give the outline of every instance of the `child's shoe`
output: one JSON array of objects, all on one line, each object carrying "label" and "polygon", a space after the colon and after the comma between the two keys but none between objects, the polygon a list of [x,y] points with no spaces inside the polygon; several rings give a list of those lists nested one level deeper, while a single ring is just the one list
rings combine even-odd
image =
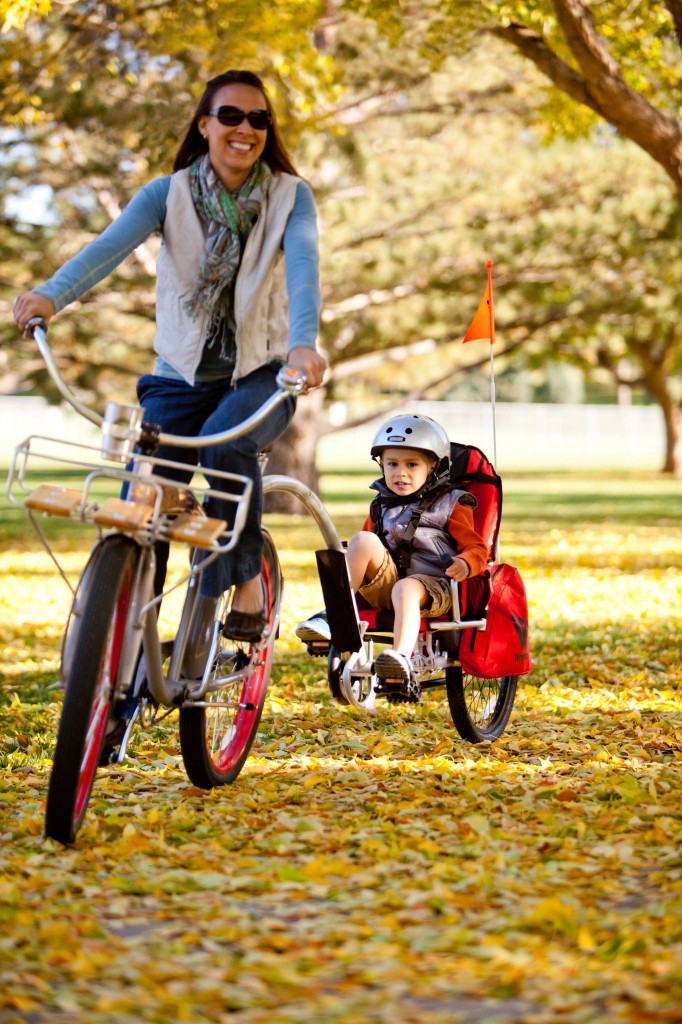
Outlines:
[{"label": "child's shoe", "polygon": [[412,703],[417,703],[421,696],[421,687],[419,682],[412,671],[410,660],[404,655],[392,649],[385,649],[378,656],[375,662],[375,669],[377,677],[383,683],[391,683],[395,682],[400,683],[399,698]]},{"label": "child's shoe", "polygon": [[306,644],[316,644],[323,643],[329,645],[331,638],[330,629],[327,620],[326,611],[323,610],[306,620],[299,623],[295,630],[295,635]]},{"label": "child's shoe", "polygon": [[409,660],[406,656],[393,649],[385,649],[378,656],[375,663],[375,668],[377,676],[381,679],[397,680],[403,682],[407,682],[411,677],[411,668]]}]

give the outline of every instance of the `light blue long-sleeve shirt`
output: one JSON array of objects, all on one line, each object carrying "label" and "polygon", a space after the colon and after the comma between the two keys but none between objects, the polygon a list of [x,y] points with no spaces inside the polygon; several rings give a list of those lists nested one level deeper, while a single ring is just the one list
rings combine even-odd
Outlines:
[{"label": "light blue long-sleeve shirt", "polygon": [[[36,292],[50,298],[57,312],[79,298],[106,276],[155,231],[163,232],[171,175],[150,181],[138,191],[121,213],[100,235],[69,260],[44,284],[35,288]],[[289,349],[300,346],[314,349],[318,332],[321,301],[318,271],[318,240],[315,204],[310,187],[302,180],[297,183],[295,202],[286,226],[283,238],[289,311]]]}]

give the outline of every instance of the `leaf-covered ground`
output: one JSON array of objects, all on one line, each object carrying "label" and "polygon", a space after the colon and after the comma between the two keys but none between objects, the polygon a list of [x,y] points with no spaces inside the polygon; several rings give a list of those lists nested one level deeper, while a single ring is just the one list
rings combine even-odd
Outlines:
[{"label": "leaf-covered ground", "polygon": [[[320,605],[308,524],[273,519],[286,576],[284,619],[273,680],[256,748],[235,785],[206,794],[192,787],[184,774],[173,722],[134,735],[128,764],[100,771],[78,845],[67,850],[41,837],[44,800],[61,695],[57,682],[60,631],[67,611],[67,590],[35,545],[8,538],[0,555],[0,626],[3,638],[0,747],[0,1022],[247,1022],[508,1024],[682,1021],[682,669],[680,485],[633,477],[609,480],[523,479],[508,481],[502,554],[521,568],[529,595],[535,670],[521,682],[512,720],[501,741],[474,748],[457,737],[441,691],[415,708],[381,706],[373,717],[335,704],[328,694],[324,663],[310,661],[292,635],[296,621]],[[332,511],[346,537],[361,519],[364,502],[356,483],[328,482]],[[72,538],[59,541],[67,571],[75,573],[84,556]]]}]

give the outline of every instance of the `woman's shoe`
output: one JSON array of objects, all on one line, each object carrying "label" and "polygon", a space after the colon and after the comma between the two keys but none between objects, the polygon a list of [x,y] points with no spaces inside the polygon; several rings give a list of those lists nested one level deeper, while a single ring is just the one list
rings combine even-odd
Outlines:
[{"label": "woman's shoe", "polygon": [[264,611],[260,613],[247,613],[232,609],[228,614],[222,629],[223,636],[229,639],[240,642],[256,643],[261,639],[268,623],[268,618]]},{"label": "woman's shoe", "polygon": [[256,643],[261,640],[268,624],[269,618],[267,603],[267,596],[265,584],[261,577],[263,592],[263,611],[250,613],[234,609],[229,611],[222,629],[222,635],[228,639],[239,642]]}]

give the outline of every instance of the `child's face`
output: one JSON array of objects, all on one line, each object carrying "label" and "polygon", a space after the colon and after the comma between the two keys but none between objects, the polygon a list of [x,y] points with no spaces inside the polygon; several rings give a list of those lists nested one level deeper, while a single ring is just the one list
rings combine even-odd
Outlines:
[{"label": "child's face", "polygon": [[417,449],[405,448],[388,448],[384,450],[380,461],[387,487],[396,494],[408,495],[422,487],[436,463],[435,459]]}]

